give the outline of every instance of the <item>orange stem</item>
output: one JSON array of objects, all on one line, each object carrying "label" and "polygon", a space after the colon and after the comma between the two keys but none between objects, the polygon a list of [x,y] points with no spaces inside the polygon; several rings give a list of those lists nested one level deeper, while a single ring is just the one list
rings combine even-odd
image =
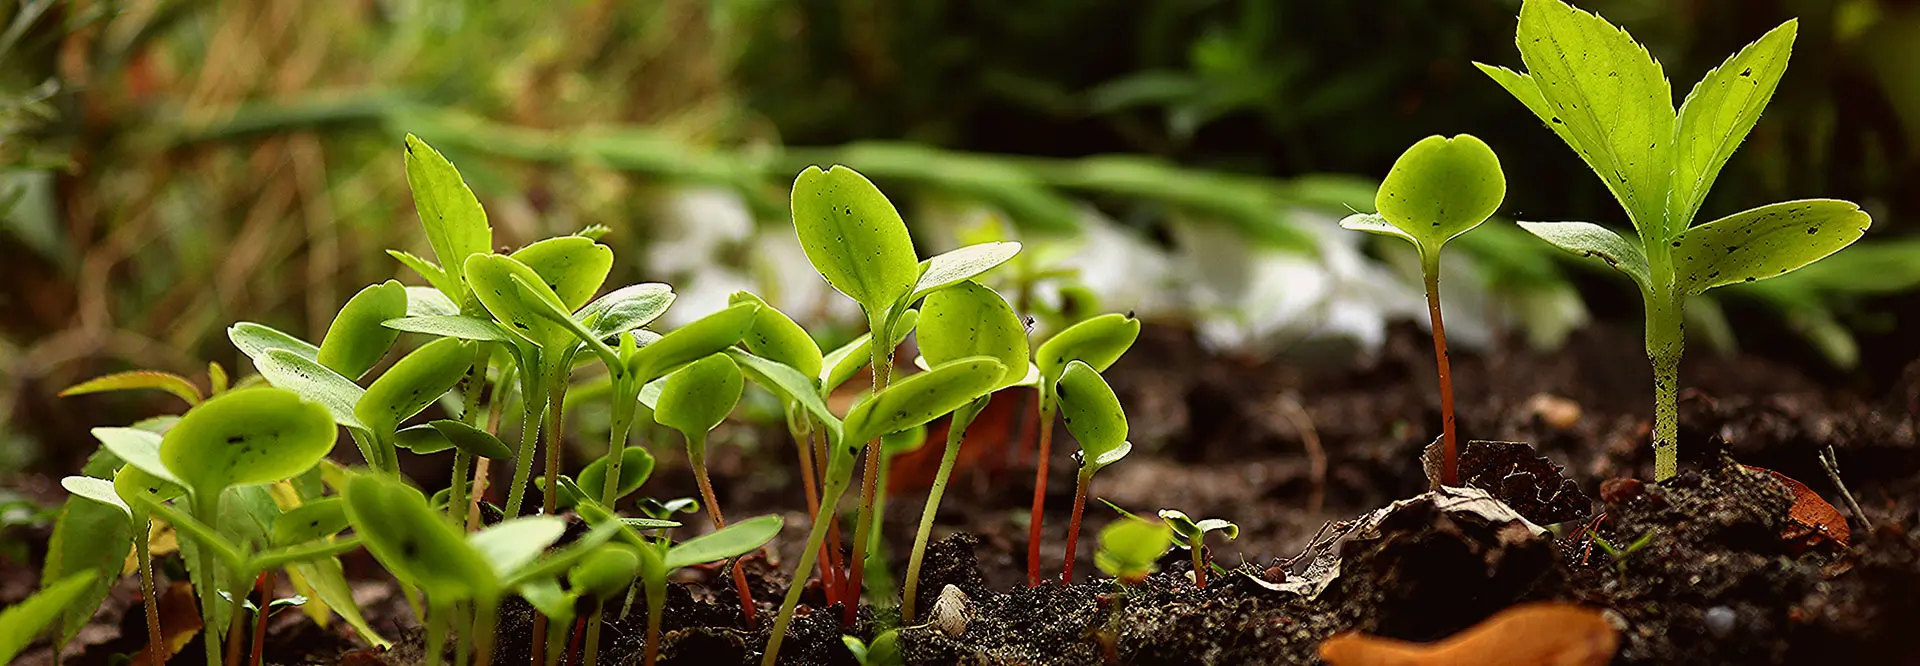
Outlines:
[{"label": "orange stem", "polygon": [[1036,587],[1041,583],[1040,562],[1040,552],[1050,448],[1053,430],[1053,405],[1042,391],[1038,409],[1039,444],[1030,523],[1028,562],[1029,587]]},{"label": "orange stem", "polygon": [[1452,387],[1449,356],[1439,298],[1437,261],[1432,261],[1427,268],[1425,284],[1437,365],[1443,422],[1443,459],[1442,484],[1448,486],[1458,486],[1458,456],[1454,402]]}]

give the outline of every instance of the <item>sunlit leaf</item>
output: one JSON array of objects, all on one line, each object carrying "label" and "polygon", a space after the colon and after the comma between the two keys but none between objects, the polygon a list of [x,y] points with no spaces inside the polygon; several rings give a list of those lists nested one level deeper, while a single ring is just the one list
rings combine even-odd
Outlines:
[{"label": "sunlit leaf", "polygon": [[873,184],[853,169],[837,165],[826,171],[810,166],[799,174],[793,186],[791,200],[794,223],[803,250],[818,272],[835,288],[860,304],[873,317],[911,295],[921,272],[909,233],[897,210]]},{"label": "sunlit leaf", "polygon": [[738,403],[744,384],[741,372],[736,362],[724,354],[715,354],[685,366],[667,377],[667,384],[655,410],[655,422],[686,433],[690,439],[704,434],[720,424]]},{"label": "sunlit leaf", "polygon": [[1495,212],[1504,199],[1507,186],[1498,158],[1486,144],[1472,135],[1462,134],[1454,137],[1430,136],[1416,143],[1399,157],[1379,188],[1375,203],[1378,214],[1413,239],[1423,254],[1437,253],[1446,241],[1479,225]]},{"label": "sunlit leaf", "polygon": [[192,405],[199,405],[204,399],[199,390],[192,382],[184,377],[171,373],[144,370],[118,373],[98,377],[64,389],[58,395],[62,397],[102,392],[141,389],[157,389],[176,395]]},{"label": "sunlit leaf", "polygon": [[1095,563],[1100,570],[1124,581],[1137,581],[1153,571],[1160,557],[1171,547],[1173,533],[1170,527],[1162,521],[1152,521],[1129,516],[1110,523],[1099,532]]},{"label": "sunlit leaf", "polygon": [[366,430],[354,411],[366,391],[351,380],[317,363],[294,352],[278,348],[265,350],[255,362],[257,369],[273,386],[292,391],[325,407],[336,422],[345,427]]},{"label": "sunlit leaf", "polygon": [[[492,233],[484,210],[465,183],[458,170],[437,151],[410,133],[405,140],[405,163],[408,184],[413,194],[416,209],[434,253],[445,269],[453,284],[459,284],[462,278],[462,267],[469,256],[492,251]],[[455,300],[464,300],[464,296],[457,291],[447,294]]]},{"label": "sunlit leaf", "polygon": [[1088,319],[1063,330],[1042,344],[1035,353],[1035,360],[1044,382],[1051,383],[1057,380],[1070,361],[1081,360],[1096,371],[1103,371],[1117,361],[1138,337],[1141,325],[1138,319],[1120,314],[1107,314]]},{"label": "sunlit leaf", "polygon": [[998,241],[965,246],[933,257],[921,263],[921,272],[909,302],[915,301],[938,290],[980,276],[1011,259],[1022,250],[1021,243],[1010,241]]},{"label": "sunlit leaf", "polygon": [[1029,364],[1029,345],[1024,326],[1009,304],[995,291],[972,281],[964,281],[929,294],[924,301],[918,323],[918,339],[922,356],[933,366],[971,356],[986,356],[998,360],[1007,370],[998,383],[1002,386],[1013,384],[1022,379]]},{"label": "sunlit leaf", "polygon": [[372,383],[355,405],[355,416],[368,428],[383,435],[394,432],[400,422],[417,414],[460,383],[472,365],[474,350],[462,341],[454,338],[440,338],[420,347],[399,360]]},{"label": "sunlit leaf", "polygon": [[[821,391],[830,392],[846,382],[871,363],[871,334],[867,333],[825,355],[820,380]],[[897,347],[917,327],[919,312],[915,310],[906,310],[893,326],[893,345]]]},{"label": "sunlit leaf", "polygon": [[778,535],[783,526],[783,519],[777,515],[764,515],[737,522],[710,533],[674,544],[665,557],[665,566],[669,571],[692,565],[722,560],[746,554],[759,548]]},{"label": "sunlit leaf", "polygon": [[529,516],[509,520],[468,536],[468,542],[492,568],[497,577],[505,578],[520,570],[535,559],[564,534],[566,520],[551,516]]},{"label": "sunlit leaf", "polygon": [[1859,239],[1871,224],[1871,217],[1852,202],[1833,200],[1799,200],[1758,207],[1689,229],[1674,240],[1675,286],[1683,294],[1696,294],[1716,286],[1771,278],[1824,258]]},{"label": "sunlit leaf", "polygon": [[365,473],[353,476],[346,487],[347,515],[368,551],[396,576],[445,601],[454,601],[492,592],[499,584],[493,570],[478,550],[469,545],[459,529],[449,523],[444,515],[432,509],[418,491],[385,474]]},{"label": "sunlit leaf", "polygon": [[1644,292],[1652,288],[1649,264],[1641,248],[1635,243],[1604,227],[1586,222],[1518,222],[1519,226],[1543,240],[1566,251],[1600,260],[1632,278]]},{"label": "sunlit leaf", "polygon": [[973,357],[947,363],[897,381],[853,407],[844,421],[846,439],[841,446],[855,448],[882,435],[920,425],[953,411],[992,390],[1006,369],[996,360],[985,357]]},{"label": "sunlit leaf", "polygon": [[319,352],[318,347],[291,335],[265,325],[249,322],[239,322],[228,328],[228,336],[231,342],[246,355],[257,363],[263,358],[264,352],[270,349],[284,349],[298,356],[310,361],[317,359]]},{"label": "sunlit leaf", "polygon": [[330,452],[336,440],[335,422],[324,406],[304,400],[292,391],[274,388],[252,388],[225,393],[188,412],[164,437],[159,451],[162,464],[195,493],[215,492],[232,485],[267,483],[304,473]]},{"label": "sunlit leaf", "polygon": [[660,283],[644,283],[629,286],[613,291],[593,301],[579,312],[580,318],[597,337],[602,339],[647,325],[669,309],[676,297],[668,285]]},{"label": "sunlit leaf", "polygon": [[1668,216],[1674,220],[1691,222],[1724,164],[1754,126],[1769,101],[1786,69],[1797,32],[1797,20],[1789,20],[1735,54],[1697,83],[1680,107],[1672,180],[1674,189],[1668,203]]},{"label": "sunlit leaf", "polygon": [[1114,392],[1101,375],[1083,361],[1075,360],[1070,362],[1056,383],[1054,392],[1058,399],[1060,412],[1065,426],[1078,442],[1084,454],[1086,463],[1097,467],[1112,462],[1111,455],[1127,443],[1128,425],[1125,414]]},{"label": "sunlit leaf", "polygon": [[787,365],[810,377],[819,375],[823,362],[823,355],[817,344],[807,332],[784,313],[769,305],[752,293],[742,291],[731,294],[729,304],[748,302],[757,303],[761,306],[750,329],[742,341],[748,350],[760,357]]},{"label": "sunlit leaf", "polygon": [[437,336],[470,340],[507,342],[512,339],[493,321],[468,315],[441,315],[413,316],[387,320],[383,325],[399,331],[412,332]]},{"label": "sunlit leaf", "polygon": [[359,378],[380,361],[397,338],[399,332],[381,325],[384,321],[407,316],[408,298],[404,285],[389,279],[384,283],[368,286],[347,301],[333,320],[319,347],[315,361],[349,378]]},{"label": "sunlit leaf", "polygon": [[818,422],[825,425],[830,434],[829,442],[838,442],[841,431],[841,420],[832,413],[819,393],[811,378],[789,366],[753,355],[736,349],[727,352],[737,363],[747,377],[784,398],[796,402]]},{"label": "sunlit leaf", "polygon": [[753,303],[739,303],[685,325],[640,348],[631,358],[629,366],[639,381],[648,382],[665,375],[689,363],[712,356],[737,343],[747,334],[757,315],[760,305]]}]

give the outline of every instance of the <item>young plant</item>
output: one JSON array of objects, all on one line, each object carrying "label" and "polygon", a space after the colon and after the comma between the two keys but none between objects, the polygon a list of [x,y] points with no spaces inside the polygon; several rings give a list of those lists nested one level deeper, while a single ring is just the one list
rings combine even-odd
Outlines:
[{"label": "young plant", "polygon": [[1183,540],[1185,546],[1192,555],[1194,583],[1197,588],[1205,588],[1207,584],[1207,572],[1210,567],[1205,542],[1206,535],[1211,532],[1220,532],[1229,540],[1237,539],[1239,528],[1234,524],[1223,519],[1206,519],[1195,522],[1183,512],[1170,509],[1163,509],[1158,512],[1159,517]]},{"label": "young plant", "polygon": [[1062,582],[1071,584],[1078,536],[1091,481],[1098,471],[1124,458],[1131,451],[1131,444],[1127,441],[1128,425],[1123,409],[1111,388],[1099,374],[1083,361],[1073,360],[1055,383],[1054,390],[1066,427],[1080,445],[1075,457],[1079,464],[1074,502],[1067,540]]},{"label": "young plant", "polygon": [[1859,239],[1870,225],[1871,217],[1852,202],[1827,199],[1800,200],[1761,206],[1694,227],[1693,220],[1720,170],[1756,123],[1786,68],[1798,25],[1794,20],[1775,28],[1705,75],[1676,110],[1663,68],[1627,32],[1559,0],[1525,0],[1515,39],[1528,73],[1482,64],[1477,65],[1538,117],[1592,167],[1625,210],[1636,232],[1633,240],[1589,222],[1522,222],[1520,226],[1561,249],[1602,260],[1635,280],[1645,304],[1647,349],[1655,382],[1655,479],[1666,480],[1677,472],[1677,375],[1684,342],[1682,327],[1685,301],[1711,288],[1775,277],[1822,259]]},{"label": "young plant", "polygon": [[1156,570],[1158,560],[1173,544],[1173,531],[1166,523],[1132,516],[1127,516],[1108,524],[1098,535],[1099,548],[1096,552],[1095,563],[1097,568],[1113,577],[1122,585],[1131,586],[1139,583]]},{"label": "young plant", "polygon": [[[873,340],[891,341],[906,311],[932,291],[981,274],[1006,261],[1019,251],[1018,243],[998,243],[965,247],[922,262],[918,261],[909,232],[897,210],[871,182],[850,168],[835,166],[828,170],[810,166],[799,174],[792,189],[791,206],[797,236],[810,262],[831,286],[861,305]],[[842,623],[850,626],[855,617],[877,483],[879,452],[876,442],[868,445],[854,545],[847,584],[850,589]],[[891,384],[893,346],[868,345],[876,395]]]},{"label": "young plant", "polygon": [[[712,486],[706,463],[707,434],[722,422],[739,402],[744,386],[744,379],[737,364],[728,356],[716,354],[690,364],[667,377],[663,392],[655,409],[655,421],[681,432],[685,439],[688,455],[702,498],[716,529],[726,529],[727,523]],[[755,608],[744,571],[737,563],[731,568],[745,623],[750,627],[755,623]]]},{"label": "young plant", "polygon": [[[1038,374],[1029,360],[1025,328],[1007,301],[996,292],[969,279],[926,296],[918,329],[918,339],[923,361],[929,367],[973,356],[986,356],[998,360],[1006,369],[992,390],[1032,383]],[[916,616],[920,570],[938,509],[961,449],[967,427],[986,408],[991,392],[956,410],[950,418],[946,445],[915,534],[904,585],[902,621],[912,621]]]},{"label": "young plant", "polygon": [[1450,138],[1432,135],[1416,143],[1398,158],[1376,193],[1376,214],[1355,214],[1340,221],[1344,228],[1399,238],[1410,242],[1418,252],[1426,294],[1438,372],[1442,417],[1443,457],[1442,484],[1459,485],[1454,403],[1448,351],[1440,303],[1439,280],[1441,250],[1446,242],[1478,226],[1495,213],[1505,197],[1506,183],[1497,156],[1484,142],[1471,135],[1463,134]]},{"label": "young plant", "polygon": [[1142,324],[1130,315],[1107,314],[1081,321],[1063,330],[1040,345],[1034,355],[1040,386],[1040,399],[1038,403],[1039,443],[1028,547],[1028,574],[1030,587],[1040,585],[1040,546],[1043,527],[1045,496],[1054,418],[1058,405],[1057,383],[1072,361],[1080,361],[1096,372],[1109,368],[1137,339]]},{"label": "young plant", "polygon": [[687,566],[735,558],[758,549],[777,536],[783,526],[783,519],[770,515],[757,517],[736,523],[705,535],[677,543],[662,541],[643,541],[638,550],[640,557],[639,570],[648,605],[648,624],[643,664],[653,666],[657,660],[667,580],[673,571]]}]

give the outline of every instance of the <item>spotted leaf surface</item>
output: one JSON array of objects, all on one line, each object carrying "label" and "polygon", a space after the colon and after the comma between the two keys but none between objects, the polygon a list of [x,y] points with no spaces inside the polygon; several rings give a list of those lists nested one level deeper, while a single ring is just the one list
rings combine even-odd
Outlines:
[{"label": "spotted leaf surface", "polygon": [[1673,189],[1669,202],[1669,219],[1691,222],[1717,175],[1735,150],[1752,129],[1769,101],[1786,69],[1797,32],[1797,20],[1790,20],[1741,50],[1697,83],[1681,106],[1674,160]]},{"label": "spotted leaf surface", "polygon": [[870,316],[877,316],[911,294],[920,276],[920,267],[908,230],[894,206],[868,179],[848,167],[837,165],[826,171],[811,166],[798,175],[792,190],[791,205],[797,235],[805,253],[815,268],[833,287],[862,305]]},{"label": "spotted leaf surface", "polygon": [[1644,292],[1651,289],[1650,267],[1644,253],[1637,244],[1602,226],[1585,222],[1518,222],[1519,226],[1536,236],[1565,251],[1596,259],[1631,277]]},{"label": "spotted leaf surface", "polygon": [[984,356],[998,360],[1007,370],[998,383],[1002,388],[1023,379],[1029,363],[1028,356],[1029,345],[1024,326],[1007,301],[996,292],[969,279],[931,293],[925,299],[918,325],[918,338],[922,355],[930,365],[937,365],[967,357]]},{"label": "spotted leaf surface", "polygon": [[1871,217],[1852,202],[1833,200],[1799,200],[1758,207],[1689,229],[1673,241],[1676,287],[1682,294],[1698,294],[1712,287],[1775,277],[1822,259],[1859,239],[1871,224]]},{"label": "spotted leaf surface", "polygon": [[1096,371],[1103,371],[1117,361],[1138,337],[1142,325],[1134,317],[1117,314],[1105,314],[1076,323],[1044,342],[1035,353],[1035,362],[1039,368],[1043,381],[1050,384],[1058,379],[1070,361],[1081,360]]},{"label": "spotted leaf surface", "polygon": [[1479,225],[1495,212],[1505,198],[1506,182],[1498,159],[1490,147],[1474,136],[1464,134],[1453,137],[1430,136],[1414,144],[1399,157],[1377,191],[1375,204],[1380,216],[1414,240],[1423,253],[1436,253],[1446,241]]},{"label": "spotted leaf surface", "polygon": [[429,595],[445,601],[454,601],[492,592],[499,583],[493,571],[480,554],[442,514],[433,510],[418,491],[387,475],[368,473],[354,476],[346,486],[346,515],[365,546],[383,566],[402,580],[419,586]]}]

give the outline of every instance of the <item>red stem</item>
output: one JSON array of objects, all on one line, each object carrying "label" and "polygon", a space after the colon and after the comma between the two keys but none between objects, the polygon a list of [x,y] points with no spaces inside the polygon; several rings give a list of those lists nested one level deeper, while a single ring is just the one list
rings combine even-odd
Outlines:
[{"label": "red stem", "polygon": [[570,652],[575,663],[582,663],[582,638],[585,632],[585,625],[588,617],[582,616],[577,619],[573,629]]},{"label": "red stem", "polygon": [[[716,530],[726,528],[726,522],[706,472],[703,459],[696,463],[699,472],[696,477],[700,491],[708,509]],[[750,628],[756,624],[755,607],[745,574],[737,559],[732,566],[732,575],[741,604],[745,624]]]},{"label": "red stem", "polygon": [[267,572],[261,572],[256,581],[256,588],[259,594],[258,611],[256,615],[256,625],[251,648],[251,666],[260,666],[263,662],[263,656],[267,625],[269,617],[268,609],[272,594],[274,583],[272,575]]},{"label": "red stem", "polygon": [[1033,496],[1028,549],[1028,575],[1030,587],[1037,587],[1041,583],[1040,564],[1040,552],[1050,448],[1053,429],[1051,405],[1043,393],[1039,402],[1038,410],[1039,444]]},{"label": "red stem", "polygon": [[1438,291],[1438,262],[1431,262],[1426,273],[1426,292],[1436,356],[1443,421],[1443,459],[1442,484],[1448,486],[1458,486],[1458,461],[1454,401],[1451,380],[1450,363]]},{"label": "red stem", "polygon": [[[854,549],[847,564],[848,574],[845,583],[847,591],[844,599],[847,603],[843,606],[842,627],[852,628],[857,621],[859,602],[863,585],[864,561],[869,542],[870,525],[858,525],[854,537]],[[881,443],[877,440],[868,443],[862,486],[862,503],[869,520],[877,519],[871,515],[871,506],[877,492],[881,449]]]},{"label": "red stem", "polygon": [[1062,580],[1062,584],[1071,584],[1073,580],[1073,573],[1078,533],[1079,535],[1091,474],[1084,469],[1078,476],[1075,497],[1066,545],[1065,560]]}]

